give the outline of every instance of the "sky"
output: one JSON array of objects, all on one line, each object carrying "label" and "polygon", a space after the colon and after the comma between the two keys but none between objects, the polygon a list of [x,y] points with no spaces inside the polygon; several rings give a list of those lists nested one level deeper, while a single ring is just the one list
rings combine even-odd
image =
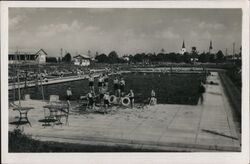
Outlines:
[{"label": "sky", "polygon": [[140,9],[124,8],[120,9],[100,8],[76,8],[72,9],[68,8],[9,8],[9,51],[13,52],[17,50],[33,52],[42,48],[47,52],[49,56],[60,56],[60,49],[69,52],[74,56],[80,53],[86,55],[89,49],[92,56],[98,52],[107,54],[113,50],[117,52],[120,57],[125,54],[146,53],[159,53],[162,48],[167,52],[179,52],[181,48],[184,39],[187,51],[190,51],[192,46],[196,46],[199,52],[208,51],[209,43],[212,39],[214,53],[221,49],[225,53],[226,48],[228,54],[232,53],[234,41],[235,43],[235,51],[239,53],[241,44],[242,13],[240,9],[159,9]]}]

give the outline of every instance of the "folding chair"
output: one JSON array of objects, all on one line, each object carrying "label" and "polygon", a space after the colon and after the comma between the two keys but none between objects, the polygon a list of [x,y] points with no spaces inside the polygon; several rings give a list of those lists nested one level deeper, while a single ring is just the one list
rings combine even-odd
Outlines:
[{"label": "folding chair", "polygon": [[56,105],[60,102],[59,97],[59,95],[50,95],[49,104],[52,105]]},{"label": "folding chair", "polygon": [[31,109],[33,109],[33,107],[22,107],[13,103],[9,103],[9,107],[13,107],[14,112],[15,111],[18,111],[19,113],[18,121],[17,122],[17,127],[16,125],[17,129],[20,125],[28,123],[30,126],[31,128],[31,124],[28,118],[28,111]]},{"label": "folding chair", "polygon": [[[51,126],[51,122],[53,127],[55,123],[58,122],[58,118],[56,118],[56,117],[58,110],[56,109],[51,108],[47,108],[45,109],[49,109],[49,113],[48,115],[44,115],[45,119],[45,124],[43,124],[44,127],[49,126]],[[59,101],[59,95],[50,95],[49,100],[49,105],[58,105]]]}]

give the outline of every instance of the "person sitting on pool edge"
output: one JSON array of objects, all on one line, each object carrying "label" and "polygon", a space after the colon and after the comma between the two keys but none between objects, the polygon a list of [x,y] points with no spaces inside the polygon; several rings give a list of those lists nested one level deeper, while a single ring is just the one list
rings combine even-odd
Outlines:
[{"label": "person sitting on pool edge", "polygon": [[149,101],[149,105],[156,105],[157,103],[156,95],[154,90],[151,90],[151,96]]},{"label": "person sitting on pool edge", "polygon": [[132,110],[134,106],[134,93],[132,89],[130,89],[130,91],[128,95],[127,94],[128,98],[129,96],[131,107]]}]

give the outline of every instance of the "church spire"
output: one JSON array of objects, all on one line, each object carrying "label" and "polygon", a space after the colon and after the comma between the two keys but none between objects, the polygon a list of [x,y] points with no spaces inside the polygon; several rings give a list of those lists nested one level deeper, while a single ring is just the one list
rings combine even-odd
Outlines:
[{"label": "church spire", "polygon": [[212,41],[210,40],[209,50],[209,54],[210,54],[212,49],[213,49],[212,45]]},{"label": "church spire", "polygon": [[185,48],[185,44],[183,39],[182,49],[183,48]]},{"label": "church spire", "polygon": [[184,40],[183,39],[182,49],[181,47],[180,54],[182,54],[183,55],[186,51]]},{"label": "church spire", "polygon": [[213,49],[212,45],[212,41],[210,39],[210,44],[209,49],[212,50]]}]

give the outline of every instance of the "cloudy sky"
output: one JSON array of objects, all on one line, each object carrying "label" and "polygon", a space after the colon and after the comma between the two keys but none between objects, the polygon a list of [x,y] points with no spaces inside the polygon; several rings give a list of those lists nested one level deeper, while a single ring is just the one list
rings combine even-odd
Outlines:
[{"label": "cloudy sky", "polygon": [[113,50],[117,51],[119,55],[146,52],[154,52],[158,53],[163,48],[168,52],[179,52],[183,40],[185,40],[186,47],[189,52],[193,45],[201,52],[208,51],[209,41],[212,40],[214,51],[222,50],[224,52],[227,47],[228,53],[232,53],[232,46],[234,41],[236,45],[236,52],[238,52],[241,44],[241,36],[242,14],[240,9],[106,9],[102,8],[98,9],[88,9],[84,8],[80,9],[30,8],[11,8],[9,11],[9,50],[13,51],[17,49],[20,51],[35,51],[42,47],[50,56],[60,56],[60,48],[65,49],[73,55],[80,53],[86,53],[89,49],[93,54],[96,52],[109,54],[108,53]]}]

